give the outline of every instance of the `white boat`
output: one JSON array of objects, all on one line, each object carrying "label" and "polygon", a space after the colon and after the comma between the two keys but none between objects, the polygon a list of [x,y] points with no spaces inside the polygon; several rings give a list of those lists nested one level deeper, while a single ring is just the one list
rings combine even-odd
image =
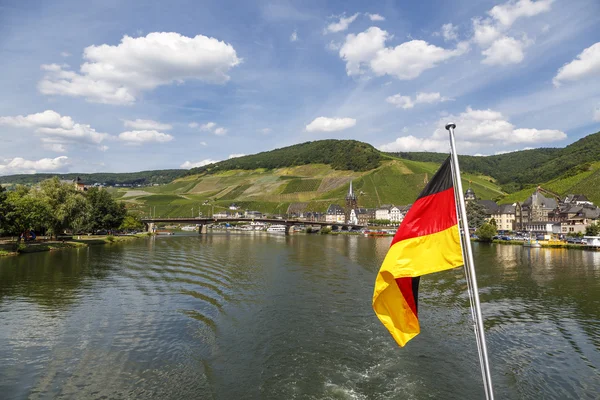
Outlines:
[{"label": "white boat", "polygon": [[525,241],[523,244],[524,247],[541,248],[541,244],[535,240],[528,240],[529,241]]},{"label": "white boat", "polygon": [[286,231],[286,226],[284,225],[271,225],[267,230],[268,233],[285,233]]}]

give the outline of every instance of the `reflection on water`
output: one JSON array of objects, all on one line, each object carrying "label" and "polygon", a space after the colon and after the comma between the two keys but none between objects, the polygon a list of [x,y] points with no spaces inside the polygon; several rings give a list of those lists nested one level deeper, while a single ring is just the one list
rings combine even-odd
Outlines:
[{"label": "reflection on water", "polygon": [[[366,238],[361,236],[277,235],[250,232],[149,238],[131,243],[0,259],[0,391],[2,399],[41,398],[123,398],[306,399],[339,398],[365,399],[478,398],[483,397],[464,277],[461,268],[422,277],[420,316],[423,332],[404,348],[398,348],[373,313],[370,305],[375,276],[392,238]],[[514,246],[476,244],[474,248],[493,375],[498,399],[595,399],[600,391],[600,253],[559,249],[533,249]]]}]

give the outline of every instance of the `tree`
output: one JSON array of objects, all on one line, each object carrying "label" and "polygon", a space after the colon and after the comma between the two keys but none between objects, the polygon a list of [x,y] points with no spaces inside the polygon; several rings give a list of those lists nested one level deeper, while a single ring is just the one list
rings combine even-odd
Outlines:
[{"label": "tree", "polygon": [[52,211],[52,217],[49,223],[48,231],[52,235],[57,235],[62,233],[66,230],[71,230],[79,232],[85,229],[86,225],[89,225],[89,208],[84,194],[76,190],[73,185],[61,182],[55,177],[44,181],[40,185],[40,189],[38,194],[48,205]]},{"label": "tree", "polygon": [[129,213],[128,212],[120,226],[119,229],[127,231],[144,229],[143,228],[144,226],[140,218],[137,214]]},{"label": "tree", "polygon": [[489,224],[495,226],[493,227],[497,228],[497,224],[495,218],[491,218],[489,222]]},{"label": "tree", "polygon": [[6,189],[2,186],[0,184],[0,236],[4,232],[7,227],[7,223],[6,216],[9,210],[10,205],[7,201],[7,194]]},{"label": "tree", "polygon": [[87,192],[86,196],[89,203],[89,228],[93,231],[104,229],[114,229],[120,226],[126,214],[126,209],[124,203],[117,203],[106,190],[102,190],[98,188],[90,188]]},{"label": "tree", "polygon": [[28,188],[16,188],[18,189],[8,194],[7,200],[11,206],[6,215],[6,233],[19,236],[17,242],[19,244],[21,234],[30,230],[39,231],[45,230],[52,218],[52,212],[47,203],[42,200],[39,196],[32,195]]},{"label": "tree", "polygon": [[468,221],[469,225],[469,228],[478,228],[483,225],[486,221],[487,217],[484,206],[475,201],[469,201],[466,206],[467,216]]},{"label": "tree", "polygon": [[600,223],[598,222],[591,224],[586,227],[586,231],[585,235],[588,236],[599,236],[600,234]]},{"label": "tree", "polygon": [[480,241],[487,242],[491,242],[494,236],[497,234],[496,227],[488,223],[484,223],[478,230],[477,228],[476,234],[478,237]]}]

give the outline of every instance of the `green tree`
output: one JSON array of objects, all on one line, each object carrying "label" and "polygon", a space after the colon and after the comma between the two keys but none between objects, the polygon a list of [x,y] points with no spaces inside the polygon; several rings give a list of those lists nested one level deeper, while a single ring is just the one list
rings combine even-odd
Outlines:
[{"label": "green tree", "polygon": [[497,228],[497,224],[495,218],[491,218],[489,222],[489,224],[495,226],[493,227]]},{"label": "green tree", "polygon": [[73,185],[61,182],[56,177],[43,181],[40,185],[40,189],[37,193],[45,203],[46,202],[52,211],[52,216],[49,222],[48,232],[52,235],[57,235],[62,233],[66,230],[71,230],[77,232],[83,231],[89,223],[89,209],[86,198],[83,193],[76,190]]},{"label": "green tree", "polygon": [[493,238],[497,233],[496,227],[488,223],[484,223],[478,230],[477,228],[476,234],[478,237],[480,241],[487,242],[491,242]]},{"label": "green tree", "polygon": [[44,231],[48,226],[52,218],[52,212],[48,204],[39,197],[34,195],[26,188],[22,187],[8,194],[7,200],[10,204],[10,209],[6,215],[6,233],[13,235],[17,235],[18,239],[17,243],[19,243],[21,234],[30,230],[39,231]]},{"label": "green tree", "polygon": [[466,206],[467,216],[469,228],[478,228],[482,226],[486,222],[487,216],[484,206],[475,201],[469,201]]},{"label": "green tree", "polygon": [[108,191],[97,188],[90,188],[86,194],[87,199],[89,203],[89,227],[93,232],[102,229],[116,229],[121,225],[126,214],[126,209],[124,203],[117,203],[111,196]]},{"label": "green tree", "polygon": [[7,227],[7,223],[6,216],[9,210],[9,204],[7,201],[7,194],[6,189],[2,186],[0,184],[0,235],[2,235]]},{"label": "green tree", "polygon": [[597,223],[590,224],[590,225],[586,227],[586,231],[585,235],[588,236],[599,236],[600,234],[600,223],[596,222]]},{"label": "green tree", "polygon": [[131,213],[126,213],[128,214],[124,217],[123,221],[120,226],[119,229],[129,231],[134,230],[138,230],[143,229],[144,226],[140,219],[139,215]]}]

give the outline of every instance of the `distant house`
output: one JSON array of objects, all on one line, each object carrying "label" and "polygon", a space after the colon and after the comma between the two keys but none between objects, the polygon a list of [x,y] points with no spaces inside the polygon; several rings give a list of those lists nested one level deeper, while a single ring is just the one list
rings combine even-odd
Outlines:
[{"label": "distant house", "polygon": [[496,222],[496,226],[498,230],[503,231],[511,231],[515,229],[514,225],[515,219],[515,204],[501,204],[503,205],[498,205],[496,210],[491,216]]},{"label": "distant house", "polygon": [[535,191],[531,196],[522,203],[516,203],[515,214],[515,230],[524,230],[528,225],[528,223],[533,222],[548,221],[550,213],[558,208],[558,204],[556,200],[547,198],[537,191]]},{"label": "distant house", "polygon": [[229,218],[230,216],[228,212],[226,211],[220,211],[213,214],[214,219],[215,218]]},{"label": "distant house", "polygon": [[300,215],[300,219],[309,222],[324,222],[325,220],[325,215],[327,214],[317,212],[313,212],[309,211],[307,212],[303,212],[301,216]]},{"label": "distant house", "polygon": [[229,206],[229,210],[238,210],[240,208],[237,204],[233,203]]},{"label": "distant house", "polygon": [[86,184],[82,182],[81,178],[79,177],[78,177],[72,181],[74,185],[76,190],[81,191],[86,191],[87,189]]},{"label": "distant house", "polygon": [[358,216],[357,209],[354,208],[350,210],[349,217],[347,222],[350,224],[358,225]]},{"label": "distant house", "polygon": [[385,204],[381,206],[376,209],[375,214],[375,219],[378,220],[390,220],[390,211],[392,207],[393,206]]},{"label": "distant house", "polygon": [[256,211],[247,211],[249,210],[245,211],[244,216],[246,218],[263,218],[263,213]]},{"label": "distant house", "polygon": [[375,209],[357,208],[356,211],[358,223],[360,225],[366,225],[371,221],[375,219]]},{"label": "distant house", "polygon": [[343,208],[337,204],[331,204],[328,208],[326,212],[325,222],[338,223],[345,223],[346,218],[345,217],[345,213]]},{"label": "distant house", "polygon": [[585,195],[581,194],[568,194],[564,200],[564,204],[567,204],[572,205],[570,204],[579,205],[593,205],[593,204]]},{"label": "distant house", "polygon": [[389,211],[389,219],[391,222],[400,223],[404,220],[404,215],[400,207],[394,206],[392,206]]},{"label": "distant house", "polygon": [[470,186],[466,191],[464,197],[466,202],[467,201],[472,201],[476,200],[476,196],[474,191]]}]

